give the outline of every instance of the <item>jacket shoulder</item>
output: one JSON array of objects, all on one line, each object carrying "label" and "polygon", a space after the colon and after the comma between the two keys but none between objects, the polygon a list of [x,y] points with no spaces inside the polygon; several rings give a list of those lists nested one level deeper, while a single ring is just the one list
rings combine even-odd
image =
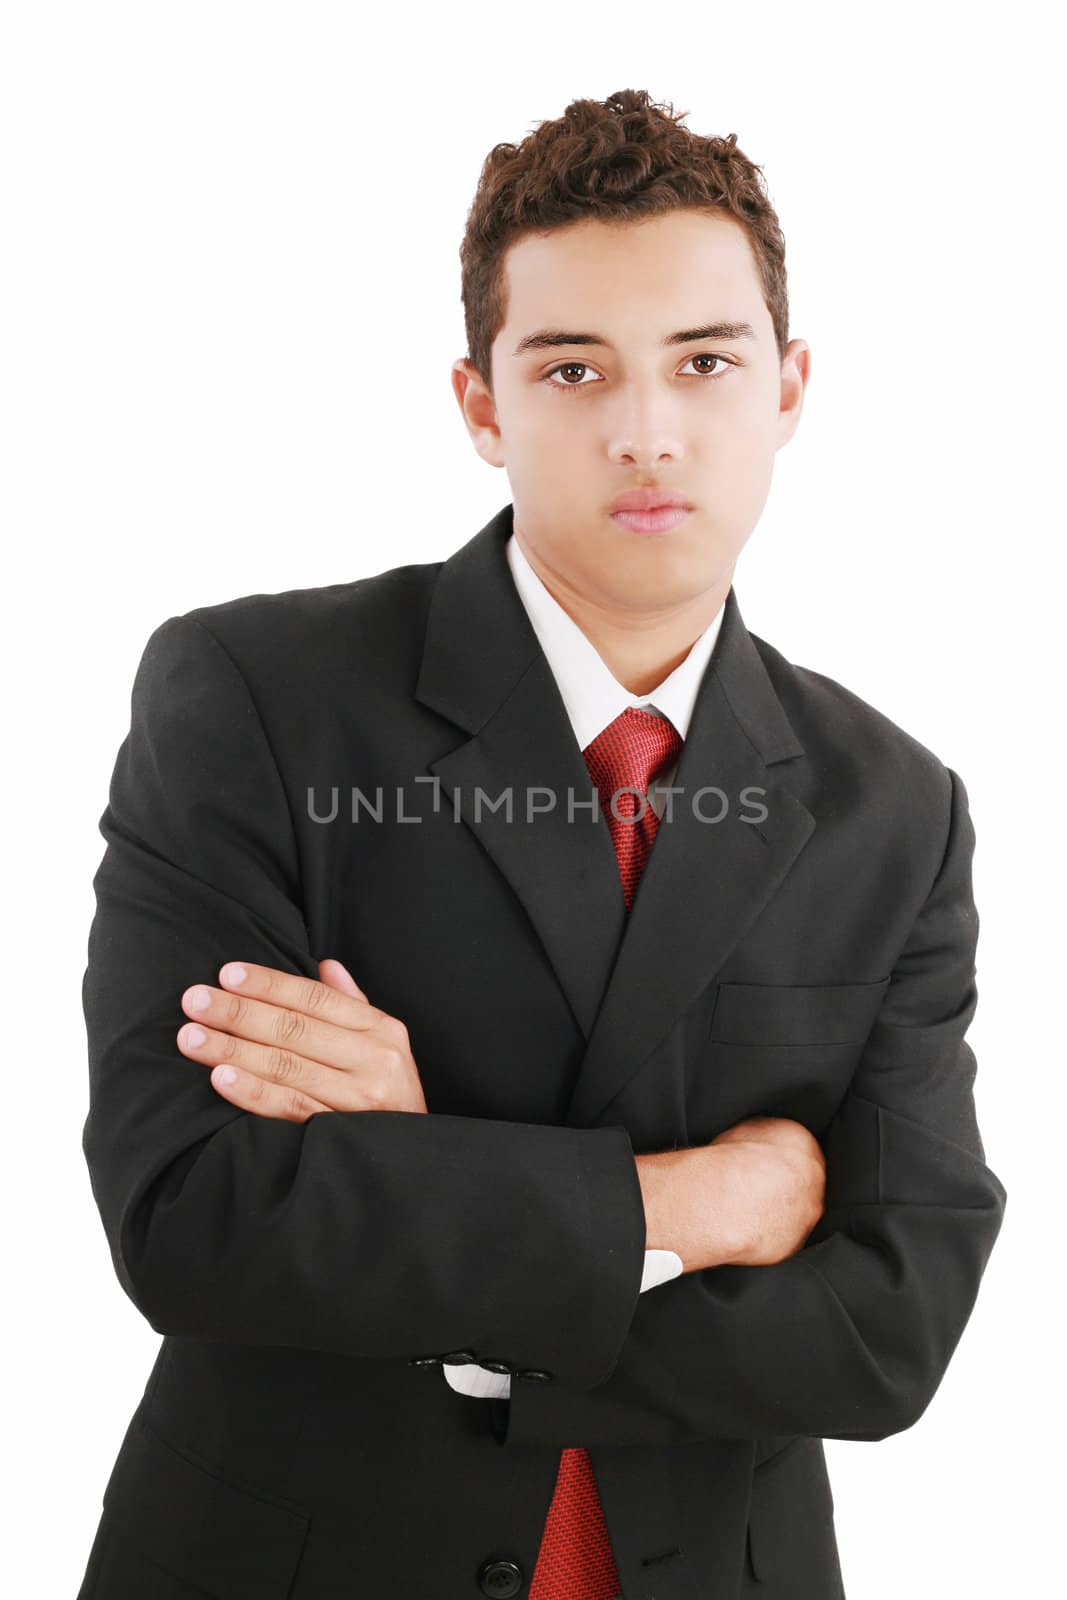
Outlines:
[{"label": "jacket shoulder", "polygon": [[951,798],[952,773],[938,754],[884,712],[828,674],[791,661],[767,641],[753,634],[752,638],[777,695],[807,755],[817,770],[838,783],[850,781],[859,790],[876,790],[884,806],[897,797],[905,801],[909,810],[944,815]]},{"label": "jacket shoulder", "polygon": [[392,638],[423,621],[442,562],[409,563],[347,582],[275,592],[257,592],[194,608],[182,615],[200,624],[238,660],[253,663],[258,655],[310,649],[316,655],[338,643],[348,649],[369,638],[371,644]]},{"label": "jacket shoulder", "polygon": [[[356,669],[365,694],[409,677],[411,663],[421,649],[430,602],[442,562],[416,562],[338,584],[242,595],[181,613],[181,622],[196,622],[223,650],[249,685],[268,693],[292,694],[349,687]],[[154,640],[172,629],[176,619],[170,617],[155,630]]]}]

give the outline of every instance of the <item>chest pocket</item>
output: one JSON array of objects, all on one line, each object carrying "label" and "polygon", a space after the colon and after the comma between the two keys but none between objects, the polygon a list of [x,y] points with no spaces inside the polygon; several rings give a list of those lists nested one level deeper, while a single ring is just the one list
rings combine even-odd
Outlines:
[{"label": "chest pocket", "polygon": [[786,985],[731,982],[719,984],[708,1035],[710,1043],[777,1048],[862,1045],[873,1024],[891,978],[873,981],[812,985]]},{"label": "chest pocket", "polygon": [[703,1143],[728,1126],[755,1114],[798,1120],[817,1133],[828,1124],[848,1089],[891,979],[809,986],[731,982],[719,984],[702,1050],[687,1080],[686,1126],[688,1143]]}]

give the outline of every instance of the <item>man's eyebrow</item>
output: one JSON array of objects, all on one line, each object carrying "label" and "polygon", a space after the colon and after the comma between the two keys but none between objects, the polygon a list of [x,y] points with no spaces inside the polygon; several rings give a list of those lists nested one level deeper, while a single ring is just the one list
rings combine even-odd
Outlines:
[{"label": "man's eyebrow", "polygon": [[[512,355],[517,356],[532,351],[571,345],[612,348],[611,343],[600,334],[546,329],[525,336],[515,348]],[[661,347],[670,347],[687,343],[718,339],[758,338],[751,323],[720,321],[666,335],[661,341]]]}]

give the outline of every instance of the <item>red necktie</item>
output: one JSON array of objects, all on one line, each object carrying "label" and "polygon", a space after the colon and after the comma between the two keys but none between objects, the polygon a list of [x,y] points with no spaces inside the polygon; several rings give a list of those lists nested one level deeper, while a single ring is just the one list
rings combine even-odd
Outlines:
[{"label": "red necktie", "polygon": [[[670,721],[629,706],[582,752],[600,798],[602,819],[607,822],[614,845],[628,912],[660,822],[647,798],[648,786],[657,773],[678,757],[683,740]],[[529,1600],[619,1600],[621,1589],[588,1451],[580,1447],[563,1448],[556,1483],[529,1592]]]}]

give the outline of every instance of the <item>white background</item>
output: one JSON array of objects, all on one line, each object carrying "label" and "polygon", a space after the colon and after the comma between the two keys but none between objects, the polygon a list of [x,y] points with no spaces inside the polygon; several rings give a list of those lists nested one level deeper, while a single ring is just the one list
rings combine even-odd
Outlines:
[{"label": "white background", "polygon": [[388,7],[380,21],[340,3],[24,4],[6,7],[0,35],[2,506],[5,541],[7,1135],[3,1162],[5,1455],[19,1473],[6,1489],[8,1593],[72,1598],[84,1568],[107,1474],[160,1342],[115,1280],[79,1145],[88,1092],[80,987],[108,780],[128,719],[132,674],[149,633],[165,616],[241,594],[331,583],[452,553],[510,498],[506,478],[473,453],[449,384],[449,363],[465,352],[457,250],[484,154],[583,96],[644,87],[703,134],[732,132],[764,171],[787,238],[792,333],[812,345],[812,375],[799,434],[779,456],[772,494],[734,580],[745,623],[794,661],[841,680],[933,749],[965,779],[978,839],[978,1109],[989,1162],[1009,1190],[1008,1213],[972,1318],[938,1394],[916,1427],[878,1444],[826,1443],[848,1600],[979,1600],[1045,1593],[1061,1571],[1061,1324],[1052,1301],[1061,1279],[1062,851],[1061,494],[1054,463],[1062,443],[1063,128],[1052,120],[1060,64],[1043,7],[686,5]]}]

